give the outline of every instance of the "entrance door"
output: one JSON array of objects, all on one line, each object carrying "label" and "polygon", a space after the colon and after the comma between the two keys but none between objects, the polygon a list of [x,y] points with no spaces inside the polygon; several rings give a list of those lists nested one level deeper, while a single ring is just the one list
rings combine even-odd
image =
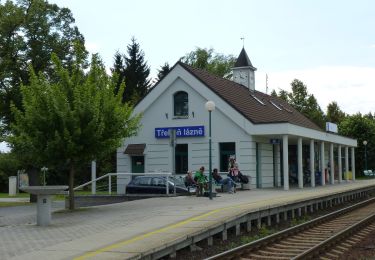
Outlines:
[{"label": "entrance door", "polygon": [[220,171],[223,172],[227,172],[229,168],[229,160],[231,156],[234,156],[235,159],[235,143],[233,142],[228,142],[226,143],[221,143],[219,144],[220,154]]},{"label": "entrance door", "polygon": [[175,173],[178,174],[186,174],[186,173],[188,170],[188,144],[177,144],[175,150]]},{"label": "entrance door", "polygon": [[132,156],[132,169],[131,167],[132,173],[144,173],[144,156]]}]

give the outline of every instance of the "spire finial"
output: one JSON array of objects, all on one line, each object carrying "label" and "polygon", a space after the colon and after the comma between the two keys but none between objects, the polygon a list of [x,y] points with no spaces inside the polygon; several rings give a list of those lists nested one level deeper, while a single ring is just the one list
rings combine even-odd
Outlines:
[{"label": "spire finial", "polygon": [[243,41],[243,49],[244,47],[244,43],[245,37],[243,37],[239,38]]}]

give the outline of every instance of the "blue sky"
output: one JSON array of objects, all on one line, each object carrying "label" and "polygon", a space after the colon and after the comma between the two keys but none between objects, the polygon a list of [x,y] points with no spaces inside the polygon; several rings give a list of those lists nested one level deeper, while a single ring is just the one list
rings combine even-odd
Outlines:
[{"label": "blue sky", "polygon": [[265,92],[265,77],[268,73],[270,89],[290,89],[290,82],[295,78],[302,80],[308,87],[308,91],[316,96],[324,112],[328,103],[332,101],[337,101],[341,109],[350,114],[358,112],[364,113],[375,112],[375,32],[375,1],[360,0],[356,1],[318,0],[313,1],[275,0],[233,0],[229,1],[215,0],[191,0],[187,1],[167,0],[139,0],[135,1],[121,0],[94,1],[86,0],[52,0],[51,2],[67,7],[72,11],[79,29],[85,37],[87,49],[91,52],[99,52],[107,67],[112,67],[114,53],[118,50],[124,54],[132,36],[137,39],[145,53],[145,58],[151,67],[151,76],[155,77],[158,68],[167,61],[171,66],[182,56],[198,47],[213,48],[219,53],[238,55],[242,47],[241,37],[245,37],[245,48],[254,66],[258,68],[256,75],[256,89]]}]

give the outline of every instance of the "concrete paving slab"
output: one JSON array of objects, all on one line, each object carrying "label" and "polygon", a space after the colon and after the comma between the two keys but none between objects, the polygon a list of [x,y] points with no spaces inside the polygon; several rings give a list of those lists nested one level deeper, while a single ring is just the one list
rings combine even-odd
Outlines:
[{"label": "concrete paving slab", "polygon": [[[223,194],[211,200],[205,197],[168,197],[126,202],[110,205],[93,207],[75,212],[69,212],[53,213],[53,225],[45,229],[35,226],[35,209],[28,206],[21,206],[16,209],[0,208],[0,259],[116,259],[117,254],[114,250],[119,250],[115,245],[125,243],[130,248],[138,243],[146,246],[150,244],[149,248],[139,246],[137,250],[152,250],[152,244],[164,246],[183,237],[196,234],[204,225],[223,222],[249,211],[255,211],[260,208],[266,208],[273,205],[283,205],[292,201],[296,202],[308,198],[337,193],[364,187],[375,186],[375,180],[370,180],[345,183],[314,188],[294,189],[287,191],[280,189],[268,189],[244,191],[240,191],[235,194]],[[112,245],[110,250],[99,257],[98,252]],[[121,256],[120,259],[133,258],[134,254]],[[120,250],[129,250],[126,247]],[[154,243],[148,240],[156,240]]]}]

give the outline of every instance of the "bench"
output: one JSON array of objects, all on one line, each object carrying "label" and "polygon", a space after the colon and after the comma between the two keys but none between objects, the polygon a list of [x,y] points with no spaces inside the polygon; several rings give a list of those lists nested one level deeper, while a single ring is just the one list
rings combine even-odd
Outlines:
[{"label": "bench", "polygon": [[[239,189],[244,190],[250,190],[251,188],[251,176],[247,175],[245,175],[249,180],[249,182],[247,183],[238,182],[234,182],[235,186],[235,191]],[[219,184],[215,182],[213,184],[213,190],[222,191],[220,192],[225,192],[227,191],[225,185]],[[225,172],[225,175],[221,173],[220,174],[222,178],[228,178],[227,174]]]}]

